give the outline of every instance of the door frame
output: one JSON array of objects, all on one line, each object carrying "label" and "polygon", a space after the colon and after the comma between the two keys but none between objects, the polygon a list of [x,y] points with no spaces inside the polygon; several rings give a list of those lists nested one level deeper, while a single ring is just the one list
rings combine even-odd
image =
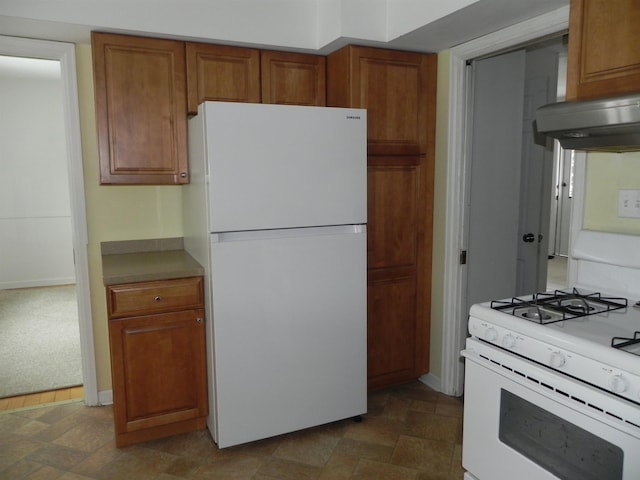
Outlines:
[{"label": "door frame", "polygon": [[[465,297],[466,269],[460,263],[460,252],[464,250],[468,221],[465,187],[470,170],[470,157],[468,149],[468,118],[470,111],[470,88],[467,61],[501,52],[568,31],[569,7],[567,6],[450,49],[449,68],[448,129],[446,191],[446,206],[444,268],[444,285],[442,329],[442,366],[440,382],[440,390],[447,395],[462,396],[464,368],[459,352],[463,349],[467,331],[466,327],[468,315],[465,309]],[[584,169],[584,162],[578,162],[579,167]],[[570,265],[569,274],[573,271]]]},{"label": "door frame", "polygon": [[58,42],[14,37],[0,36],[0,55],[37,58],[60,61],[61,81],[63,89],[63,107],[65,126],[67,157],[67,170],[69,185],[72,231],[76,281],[82,374],[84,394],[84,404],[89,405],[98,405],[97,382],[89,284],[88,253],[88,241],[81,142],[75,49],[74,44]]}]

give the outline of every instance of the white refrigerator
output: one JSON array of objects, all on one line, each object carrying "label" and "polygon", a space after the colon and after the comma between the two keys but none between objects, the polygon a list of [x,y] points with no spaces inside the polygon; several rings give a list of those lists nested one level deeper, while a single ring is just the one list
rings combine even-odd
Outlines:
[{"label": "white refrigerator", "polygon": [[231,446],[364,414],[367,408],[366,333],[366,110],[354,109],[216,102],[204,102],[189,123],[190,184],[183,187],[185,249],[205,267],[207,358],[209,393],[208,427],[219,448]]}]

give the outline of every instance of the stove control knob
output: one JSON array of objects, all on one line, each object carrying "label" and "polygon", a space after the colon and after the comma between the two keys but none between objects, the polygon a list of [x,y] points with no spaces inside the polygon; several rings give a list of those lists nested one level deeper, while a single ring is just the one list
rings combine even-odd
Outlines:
[{"label": "stove control knob", "polygon": [[512,348],[514,347],[516,342],[515,337],[511,334],[507,334],[502,338],[502,343],[503,347],[508,348]]},{"label": "stove control knob", "polygon": [[484,335],[485,339],[486,340],[490,342],[494,342],[496,341],[498,337],[498,333],[496,329],[492,327],[488,327],[490,328],[487,328]]},{"label": "stove control knob", "polygon": [[614,375],[610,381],[610,387],[613,392],[619,394],[625,392],[629,388],[629,384],[628,380],[621,375]]},{"label": "stove control knob", "polygon": [[549,361],[549,365],[553,368],[559,368],[565,365],[566,360],[564,355],[560,352],[558,351],[554,351],[556,352],[552,352]]}]

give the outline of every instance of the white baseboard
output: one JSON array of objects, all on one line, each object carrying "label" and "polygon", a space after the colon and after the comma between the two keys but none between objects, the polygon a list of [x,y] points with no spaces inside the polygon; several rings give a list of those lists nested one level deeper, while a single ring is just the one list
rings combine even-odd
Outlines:
[{"label": "white baseboard", "polygon": [[112,390],[107,390],[105,391],[99,391],[98,394],[98,405],[102,406],[111,405],[113,404],[113,394]]},{"label": "white baseboard", "polygon": [[75,277],[57,277],[55,278],[27,280],[20,280],[0,282],[0,289],[15,289],[24,288],[45,287],[63,285],[72,285],[76,283]]},{"label": "white baseboard", "polygon": [[420,376],[418,380],[422,383],[428,386],[436,391],[441,392],[441,379],[437,376],[433,375],[432,373],[428,373],[428,374]]}]

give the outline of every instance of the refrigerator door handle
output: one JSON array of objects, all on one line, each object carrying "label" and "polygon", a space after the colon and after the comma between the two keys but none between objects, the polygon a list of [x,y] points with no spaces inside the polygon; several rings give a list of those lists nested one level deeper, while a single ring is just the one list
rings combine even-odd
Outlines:
[{"label": "refrigerator door handle", "polygon": [[307,237],[325,235],[359,234],[366,233],[366,224],[353,224],[349,225],[340,225],[317,227],[291,228],[283,229],[256,230],[250,231],[229,232],[211,233],[211,241],[217,243],[239,241],[248,241],[283,238],[302,237]]}]

